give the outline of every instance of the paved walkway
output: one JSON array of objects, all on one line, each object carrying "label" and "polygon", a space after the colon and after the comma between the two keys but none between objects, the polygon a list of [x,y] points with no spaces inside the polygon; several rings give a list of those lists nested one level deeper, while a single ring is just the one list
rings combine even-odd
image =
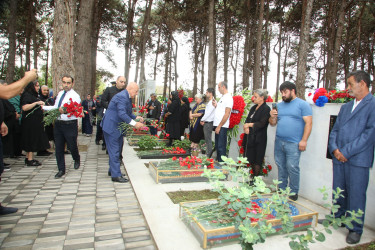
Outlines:
[{"label": "paved walkway", "polygon": [[24,158],[15,160],[6,158],[5,163],[11,163],[11,170],[3,173],[0,185],[0,200],[3,205],[20,208],[17,213],[0,217],[0,249],[7,249],[107,249],[157,249],[133,189],[131,183],[113,183],[107,175],[108,167],[108,157],[100,146],[95,145],[95,137],[84,137],[80,135],[78,139],[81,150],[81,166],[77,171],[73,167],[73,162],[70,155],[66,155],[67,174],[60,179],[54,179],[57,169],[54,153],[48,157],[35,157],[44,164],[38,167],[24,167]]}]

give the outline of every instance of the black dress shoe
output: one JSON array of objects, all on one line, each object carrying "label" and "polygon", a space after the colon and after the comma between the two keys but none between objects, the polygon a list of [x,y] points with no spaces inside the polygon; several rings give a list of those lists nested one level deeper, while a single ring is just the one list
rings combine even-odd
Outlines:
[{"label": "black dress shoe", "polygon": [[78,169],[80,166],[80,161],[75,161],[74,164],[74,169]]},{"label": "black dress shoe", "polygon": [[347,236],[346,238],[346,242],[349,244],[356,244],[360,241],[361,237],[361,235],[353,231],[350,231]]},{"label": "black dress shoe", "polygon": [[0,205],[0,215],[5,215],[17,212],[18,210],[18,208],[9,207],[5,207]]},{"label": "black dress shoe", "polygon": [[99,141],[95,141],[96,145],[99,145],[100,144]]},{"label": "black dress shoe", "polygon": [[128,179],[121,177],[112,177],[112,181],[115,182],[125,183],[129,181]]},{"label": "black dress shoe", "polygon": [[66,172],[60,171],[55,175],[55,178],[61,178],[65,173]]},{"label": "black dress shoe", "polygon": [[290,198],[293,202],[294,201],[298,200],[298,194],[293,195],[289,196],[289,200]]},{"label": "black dress shoe", "polygon": [[10,165],[11,164],[5,163],[3,163],[4,168],[5,167]]},{"label": "black dress shoe", "polygon": [[[108,171],[108,176],[111,176],[111,173],[112,172]],[[123,174],[122,173],[122,177],[125,177],[127,175]]]}]

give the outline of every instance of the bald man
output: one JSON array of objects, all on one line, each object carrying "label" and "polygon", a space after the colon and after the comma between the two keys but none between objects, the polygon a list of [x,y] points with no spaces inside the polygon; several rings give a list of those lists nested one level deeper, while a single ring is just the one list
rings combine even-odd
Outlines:
[{"label": "bald man", "polygon": [[[135,82],[130,82],[127,87],[126,90],[122,91],[114,96],[111,101],[101,123],[105,140],[107,145],[107,148],[109,156],[109,173],[112,177],[112,181],[117,182],[123,183],[128,182],[128,179],[124,178],[121,173],[120,166],[120,157],[123,141],[123,136],[119,128],[120,122],[125,122],[130,125],[138,129],[144,126],[142,122],[143,122],[143,118],[139,116],[136,117],[132,112],[132,105],[131,98],[133,98],[137,95],[139,88]],[[133,119],[138,119],[141,121],[137,122]]]}]

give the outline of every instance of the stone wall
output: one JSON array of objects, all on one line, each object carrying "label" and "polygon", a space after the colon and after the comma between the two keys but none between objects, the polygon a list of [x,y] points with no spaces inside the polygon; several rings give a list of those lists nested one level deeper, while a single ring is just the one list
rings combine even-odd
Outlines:
[{"label": "stone wall", "polygon": [[[330,115],[337,115],[342,104],[327,104],[323,107],[318,107],[312,104],[313,116],[313,129],[308,141],[307,150],[301,154],[300,165],[301,170],[300,175],[300,190],[299,195],[312,201],[319,204],[323,204],[322,196],[318,189],[324,186],[330,189],[332,188],[332,160],[326,158],[329,128]],[[371,168],[370,175],[369,186],[367,192],[367,203],[366,210],[365,225],[375,230],[375,210],[371,209],[371,208],[375,207],[375,172]],[[277,179],[277,168],[274,159],[274,142],[276,130],[276,127],[268,126],[268,138],[266,155],[265,157],[267,162],[274,166],[268,177],[265,178],[265,181],[271,183],[273,179]],[[232,159],[237,157],[239,148],[237,144],[238,138],[236,140],[232,140],[229,155]],[[242,133],[242,124],[240,127],[240,133]]]}]

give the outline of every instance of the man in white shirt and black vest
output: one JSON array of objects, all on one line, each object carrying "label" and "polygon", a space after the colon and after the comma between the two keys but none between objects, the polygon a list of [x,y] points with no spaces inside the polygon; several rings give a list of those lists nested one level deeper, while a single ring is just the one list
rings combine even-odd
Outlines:
[{"label": "man in white shirt and black vest", "polygon": [[55,176],[55,178],[61,178],[65,173],[65,164],[64,151],[65,143],[67,143],[68,148],[70,151],[74,161],[74,168],[77,169],[80,167],[80,157],[78,149],[77,141],[78,133],[78,126],[77,117],[74,116],[68,117],[63,108],[62,108],[65,103],[70,103],[70,98],[74,102],[81,103],[80,96],[73,89],[74,84],[74,80],[72,76],[65,75],[62,79],[63,90],[58,93],[54,106],[44,106],[43,109],[50,110],[55,108],[59,108],[61,115],[55,122],[54,127],[55,148],[55,152],[58,168],[58,172]]}]

